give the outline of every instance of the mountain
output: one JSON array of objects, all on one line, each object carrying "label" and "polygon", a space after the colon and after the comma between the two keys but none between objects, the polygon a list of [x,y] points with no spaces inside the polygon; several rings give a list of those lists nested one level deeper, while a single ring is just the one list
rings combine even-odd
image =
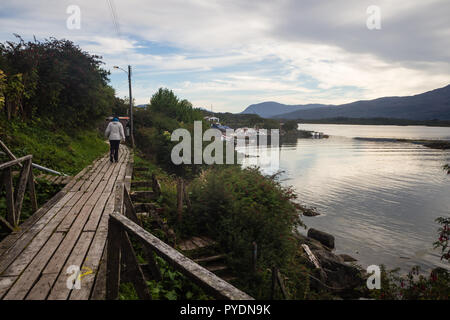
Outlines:
[{"label": "mountain", "polygon": [[[290,119],[325,119],[342,117],[349,118],[388,118],[418,120],[450,120],[450,85],[446,85],[448,86],[412,96],[400,97],[385,97],[372,100],[360,101],[339,105],[301,105],[291,106],[280,104],[275,105],[273,102],[264,103],[252,105],[245,109],[246,114],[249,109],[263,117]],[[267,107],[271,105],[274,109],[270,110]],[[285,112],[291,108],[295,109],[290,112]]]},{"label": "mountain", "polygon": [[269,118],[286,113],[294,112],[300,110],[307,110],[330,106],[328,105],[318,104],[296,105],[288,105],[282,104],[275,102],[262,102],[264,103],[253,104],[247,107],[241,114],[256,114],[264,118]]}]

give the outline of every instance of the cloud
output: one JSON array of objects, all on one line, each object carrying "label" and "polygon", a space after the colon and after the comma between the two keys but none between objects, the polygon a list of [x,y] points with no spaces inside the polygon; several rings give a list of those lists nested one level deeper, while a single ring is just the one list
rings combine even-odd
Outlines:
[{"label": "cloud", "polygon": [[[104,57],[105,68],[111,69],[113,65],[133,65],[133,91],[138,103],[147,103],[153,93],[162,85],[174,89],[176,93],[200,106],[214,104],[223,111],[239,112],[249,104],[269,100],[292,104],[307,103],[340,103],[391,95],[411,95],[447,85],[450,78],[450,3],[446,0],[399,0],[395,1],[379,0],[376,4],[381,8],[382,30],[371,31],[366,28],[367,7],[375,3],[366,0],[330,1],[307,0],[301,1],[282,0],[278,1],[158,0],[147,2],[135,0],[114,0],[121,34],[116,33],[106,1],[33,1],[19,1],[4,0],[0,5],[0,40],[10,40],[15,32],[30,40],[34,34],[40,39],[51,36],[73,40],[86,50]],[[68,5],[79,5],[81,10],[81,30],[67,30],[66,25]],[[126,78],[121,72],[112,70],[111,80],[119,95],[128,95]]]}]

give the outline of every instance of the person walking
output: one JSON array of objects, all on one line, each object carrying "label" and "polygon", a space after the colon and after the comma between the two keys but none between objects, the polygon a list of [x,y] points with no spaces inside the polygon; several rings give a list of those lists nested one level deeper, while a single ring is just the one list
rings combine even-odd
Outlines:
[{"label": "person walking", "polygon": [[113,119],[108,125],[105,132],[105,136],[109,139],[110,145],[110,161],[112,164],[113,160],[118,163],[118,155],[119,147],[121,140],[125,140],[125,136],[123,127],[118,118],[114,117]]}]

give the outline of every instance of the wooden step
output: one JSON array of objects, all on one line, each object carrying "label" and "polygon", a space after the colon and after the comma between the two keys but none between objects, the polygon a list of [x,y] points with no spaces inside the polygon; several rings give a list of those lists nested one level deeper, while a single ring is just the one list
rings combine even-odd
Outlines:
[{"label": "wooden step", "polygon": [[223,254],[219,254],[219,255],[210,256],[206,257],[201,257],[193,260],[196,262],[200,264],[203,263],[208,263],[224,259],[227,256]]},{"label": "wooden step", "polygon": [[210,266],[206,266],[205,268],[211,272],[215,273],[216,272],[223,271],[228,269],[228,267],[224,265],[214,265]]},{"label": "wooden step", "polygon": [[152,181],[144,180],[146,181],[132,181],[131,184],[131,188],[152,188]]},{"label": "wooden step", "polygon": [[156,211],[156,209],[157,209],[155,205],[151,203],[134,203],[134,207],[137,213],[144,212],[149,212]]},{"label": "wooden step", "polygon": [[156,199],[156,195],[155,194],[153,191],[135,191],[130,194],[130,196],[132,201],[135,202],[148,202],[152,201]]},{"label": "wooden step", "polygon": [[233,281],[237,279],[237,277],[230,275],[225,275],[220,277],[222,278],[222,279],[227,282]]}]

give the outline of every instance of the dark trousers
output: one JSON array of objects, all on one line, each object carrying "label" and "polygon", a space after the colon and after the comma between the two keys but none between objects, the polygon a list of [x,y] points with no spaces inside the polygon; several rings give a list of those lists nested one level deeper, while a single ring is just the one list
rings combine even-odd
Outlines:
[{"label": "dark trousers", "polygon": [[113,162],[113,158],[117,163],[118,161],[118,154],[120,142],[120,140],[110,140],[110,161]]}]

